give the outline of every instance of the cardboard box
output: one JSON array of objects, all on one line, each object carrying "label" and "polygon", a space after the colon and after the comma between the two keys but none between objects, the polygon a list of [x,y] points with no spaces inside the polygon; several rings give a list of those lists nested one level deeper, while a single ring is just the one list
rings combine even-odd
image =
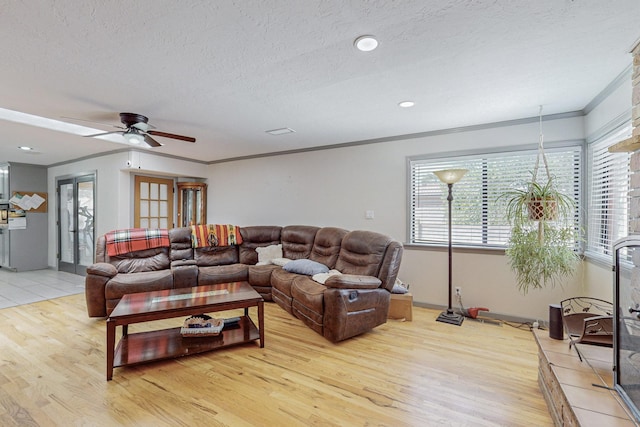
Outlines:
[{"label": "cardboard box", "polygon": [[407,321],[412,321],[412,310],[413,298],[411,293],[406,293],[404,294],[391,294],[391,297],[388,315],[388,319],[392,319],[397,320],[403,319]]}]

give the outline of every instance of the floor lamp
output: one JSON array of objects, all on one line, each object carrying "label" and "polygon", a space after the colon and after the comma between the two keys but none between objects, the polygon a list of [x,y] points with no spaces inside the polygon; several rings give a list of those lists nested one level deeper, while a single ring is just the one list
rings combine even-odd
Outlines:
[{"label": "floor lamp", "polygon": [[446,311],[441,313],[436,320],[437,321],[456,325],[460,326],[464,320],[464,316],[453,311],[452,304],[452,218],[452,203],[453,199],[452,192],[453,184],[459,181],[468,171],[464,169],[451,169],[447,170],[435,171],[434,174],[444,183],[448,185],[448,249],[448,307]]}]

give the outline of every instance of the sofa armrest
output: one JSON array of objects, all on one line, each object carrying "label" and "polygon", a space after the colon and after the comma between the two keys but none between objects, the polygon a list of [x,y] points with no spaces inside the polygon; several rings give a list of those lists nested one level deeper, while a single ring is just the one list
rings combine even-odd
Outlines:
[{"label": "sofa armrest", "polygon": [[369,289],[345,289],[327,288],[324,292],[324,315],[323,336],[334,343],[368,331],[386,322],[388,313],[391,294],[385,288]]},{"label": "sofa armrest", "polygon": [[86,272],[88,274],[106,277],[111,278],[115,276],[118,272],[115,266],[111,264],[107,263],[96,263],[87,267]]},{"label": "sofa armrest", "polygon": [[345,274],[339,275],[332,275],[325,281],[324,285],[329,288],[344,289],[374,289],[379,288],[382,283],[380,279],[372,276]]},{"label": "sofa armrest", "polygon": [[107,283],[118,273],[116,267],[111,264],[99,262],[91,265],[87,267],[85,279],[85,294],[87,310],[89,317],[107,317],[105,288]]}]

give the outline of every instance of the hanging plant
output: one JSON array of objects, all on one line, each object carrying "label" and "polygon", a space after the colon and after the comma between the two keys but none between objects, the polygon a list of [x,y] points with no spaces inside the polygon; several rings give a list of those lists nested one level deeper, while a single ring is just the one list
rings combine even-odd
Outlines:
[{"label": "hanging plant", "polygon": [[532,181],[524,183],[521,187],[504,192],[498,197],[506,200],[506,207],[505,216],[511,225],[516,225],[533,221],[555,221],[560,218],[571,217],[575,209],[575,205],[573,197],[557,190],[553,178],[548,178],[547,182],[543,185],[537,182]]},{"label": "hanging plant", "polygon": [[[542,122],[542,108],[540,108],[540,139],[537,157],[531,180],[517,188],[506,191],[497,198],[506,200],[505,216],[511,227],[511,235],[506,252],[509,259],[509,264],[516,276],[516,283],[519,290],[525,294],[531,289],[538,289],[548,285],[554,286],[573,274],[580,258],[575,249],[578,238],[577,230],[574,223],[575,207],[573,196],[562,192],[558,189],[550,172],[543,147]],[[546,174],[546,182],[540,183],[537,178],[541,158]]]}]

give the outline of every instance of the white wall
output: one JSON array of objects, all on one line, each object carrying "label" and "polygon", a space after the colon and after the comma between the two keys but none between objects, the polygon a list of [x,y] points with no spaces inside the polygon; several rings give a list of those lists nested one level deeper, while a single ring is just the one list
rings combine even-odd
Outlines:
[{"label": "white wall", "polygon": [[186,177],[201,178],[206,177],[209,166],[202,163],[191,162],[144,152],[134,151],[124,151],[111,154],[48,168],[48,195],[50,200],[48,213],[49,247],[48,263],[50,267],[57,267],[57,234],[56,217],[57,211],[56,180],[82,174],[96,173],[96,199],[95,232],[96,236],[103,234],[114,229],[133,227],[133,174],[154,175],[166,177]]},{"label": "white wall", "polygon": [[631,116],[632,96],[631,73],[629,73],[629,80],[623,82],[616,88],[601,102],[591,111],[585,117],[585,134],[588,140],[604,131],[614,121],[622,116],[630,118]]},{"label": "white wall", "polygon": [[[301,224],[375,230],[405,242],[407,226],[407,157],[538,143],[538,122],[507,126],[381,143],[244,160],[210,165],[173,159],[144,152],[124,152],[48,168],[49,200],[55,200],[55,180],[73,174],[97,172],[97,199],[96,234],[132,226],[132,173],[180,177],[207,178],[209,186],[207,216],[210,223],[231,223],[239,225],[278,225]],[[465,307],[483,306],[498,314],[544,320],[548,319],[548,305],[569,296],[590,295],[612,300],[611,270],[586,261],[575,275],[561,288],[531,291],[525,296],[518,292],[503,252],[475,251],[455,251],[453,262],[454,286],[462,286]],[[447,252],[441,249],[406,247],[399,278],[410,284],[415,302],[436,305],[447,305]],[[621,84],[586,116],[544,121],[543,128],[547,147],[555,141],[576,140],[595,135],[630,108],[631,85]],[[49,265],[56,266],[56,241],[55,210],[52,203],[49,215]],[[375,219],[364,219],[366,210],[374,210]]]},{"label": "white wall", "polygon": [[[208,222],[234,223],[240,225],[279,225],[302,224],[376,230],[406,243],[407,156],[443,153],[538,143],[538,122],[528,124],[500,127],[421,138],[237,161],[212,165],[208,177],[209,187]],[[486,306],[493,312],[520,317],[548,319],[548,304],[558,302],[565,296],[575,295],[583,277],[581,272],[562,289],[548,289],[530,292],[526,297],[519,294],[502,252],[461,253],[456,251],[453,262],[454,286],[462,286],[465,306]],[[399,278],[409,283],[416,302],[439,305],[447,305],[447,252],[439,249],[417,249],[406,247]],[[579,140],[584,138],[582,117],[544,121],[545,142],[550,145],[554,141]],[[364,218],[365,210],[374,210],[375,217],[372,221]]]}]

